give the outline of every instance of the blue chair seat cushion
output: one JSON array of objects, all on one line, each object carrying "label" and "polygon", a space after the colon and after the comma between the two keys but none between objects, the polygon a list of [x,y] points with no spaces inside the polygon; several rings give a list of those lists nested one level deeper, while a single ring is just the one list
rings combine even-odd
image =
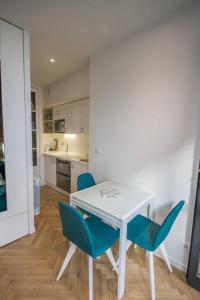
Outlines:
[{"label": "blue chair seat cushion", "polygon": [[90,255],[94,258],[95,258],[102,255],[106,251],[119,239],[119,229],[115,229],[112,227],[106,224],[99,219],[95,217],[90,217],[85,220],[88,226],[93,242],[93,253],[87,253]]},{"label": "blue chair seat cushion", "polygon": [[137,215],[135,218],[128,223],[127,234],[127,238],[134,243],[143,248],[149,251],[155,251],[157,247],[155,244],[155,240],[158,232],[161,226],[160,225],[141,215]]}]

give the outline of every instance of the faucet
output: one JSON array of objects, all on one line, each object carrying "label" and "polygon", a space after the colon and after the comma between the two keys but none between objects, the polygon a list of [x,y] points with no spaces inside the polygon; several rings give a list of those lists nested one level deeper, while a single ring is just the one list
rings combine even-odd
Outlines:
[{"label": "faucet", "polygon": [[69,147],[67,142],[66,149],[67,154],[69,151]]}]

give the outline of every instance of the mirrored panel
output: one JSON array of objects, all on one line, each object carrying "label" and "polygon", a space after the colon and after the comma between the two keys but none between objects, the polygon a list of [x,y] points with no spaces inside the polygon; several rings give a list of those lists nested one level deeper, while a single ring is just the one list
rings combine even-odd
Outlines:
[{"label": "mirrored panel", "polygon": [[[1,72],[0,73],[0,212],[6,211],[7,209],[7,203],[6,190],[6,186],[5,167],[5,157],[4,140],[3,123],[3,119],[2,102],[2,98],[1,79]],[[1,67],[0,69],[1,70]]]}]

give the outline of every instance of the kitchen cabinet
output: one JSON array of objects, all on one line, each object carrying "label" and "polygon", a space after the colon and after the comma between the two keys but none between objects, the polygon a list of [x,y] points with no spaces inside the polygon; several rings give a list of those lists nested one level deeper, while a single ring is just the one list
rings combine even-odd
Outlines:
[{"label": "kitchen cabinet", "polygon": [[[59,190],[58,187],[56,183],[56,161],[59,157],[63,162],[64,160],[61,155],[55,156],[51,154],[47,155],[46,153],[44,156],[44,161],[45,179],[45,183],[53,188],[62,192],[62,188],[60,186]],[[68,157],[67,161],[70,161],[70,170],[69,174],[71,178],[71,193],[73,193],[77,191],[77,177],[81,174],[87,172],[88,172],[88,164],[85,162],[80,161],[76,160],[72,160]],[[67,189],[63,189],[64,194],[66,190]],[[63,172],[64,171],[60,172],[63,173]]]},{"label": "kitchen cabinet", "polygon": [[[89,132],[89,99],[85,99],[77,101],[76,101],[55,106],[53,109],[49,108],[44,110],[44,133],[53,132],[53,121],[55,120],[59,120],[64,119],[65,121],[65,133],[70,133],[74,134],[87,133]],[[48,113],[48,112],[52,110],[52,115]],[[51,116],[52,116],[53,120],[50,120]]]},{"label": "kitchen cabinet", "polygon": [[66,133],[75,133],[73,134],[88,133],[89,131],[89,103],[88,99],[83,99],[85,100],[77,101],[75,102],[70,104],[68,110],[66,114]]},{"label": "kitchen cabinet", "polygon": [[75,133],[74,130],[75,125],[74,112],[74,104],[72,103],[68,103],[70,104],[65,104],[64,106],[64,110],[65,126],[65,132],[68,133],[72,134]]},{"label": "kitchen cabinet", "polygon": [[53,120],[56,120],[63,119],[63,110],[62,112],[63,105],[60,105],[53,107]]},{"label": "kitchen cabinet", "polygon": [[46,184],[50,185],[55,187],[56,185],[56,157],[48,156],[50,155],[45,155],[44,158],[44,164],[45,176],[45,180]]},{"label": "kitchen cabinet", "polygon": [[78,101],[78,102],[74,104],[74,133],[78,133],[76,134],[83,133],[88,133],[89,129],[89,104],[87,98],[86,100]]},{"label": "kitchen cabinet", "polygon": [[72,160],[71,165],[71,193],[73,193],[77,191],[77,179],[79,175],[83,173],[88,172],[88,166],[84,164],[77,162],[73,162]]}]

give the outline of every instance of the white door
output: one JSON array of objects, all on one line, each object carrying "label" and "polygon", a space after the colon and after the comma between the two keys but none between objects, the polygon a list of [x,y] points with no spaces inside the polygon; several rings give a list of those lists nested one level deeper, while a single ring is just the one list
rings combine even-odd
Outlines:
[{"label": "white door", "polygon": [[2,98],[5,156],[6,189],[7,199],[7,210],[0,213],[0,247],[19,238],[29,233],[34,230],[33,215],[33,183],[31,174],[33,173],[32,165],[31,144],[31,122],[30,89],[30,76],[29,63],[27,66],[26,61],[29,61],[29,49],[23,46],[27,43],[27,36],[24,31],[12,25],[0,20],[0,49],[1,71],[1,86]]}]

